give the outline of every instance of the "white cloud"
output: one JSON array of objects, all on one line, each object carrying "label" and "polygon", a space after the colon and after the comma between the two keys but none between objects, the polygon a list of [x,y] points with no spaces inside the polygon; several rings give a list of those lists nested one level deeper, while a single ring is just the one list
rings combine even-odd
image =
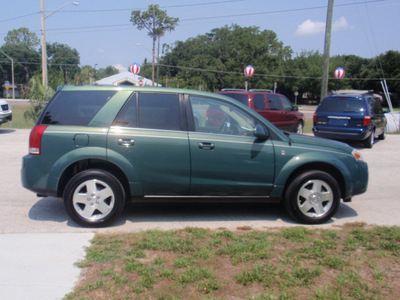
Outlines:
[{"label": "white cloud", "polygon": [[119,72],[119,73],[128,71],[127,67],[123,66],[125,65],[119,64],[114,65],[112,66],[115,67]]},{"label": "white cloud", "polygon": [[[296,35],[301,36],[313,35],[325,32],[325,22],[307,20],[298,26],[298,27],[296,31]],[[332,26],[332,30],[335,31],[343,30],[351,28],[348,23],[346,19],[342,16],[339,20],[335,21]]]},{"label": "white cloud", "polygon": [[338,21],[334,22],[332,26],[332,30],[335,31],[342,30],[350,28],[350,27],[345,17],[341,17]]},{"label": "white cloud", "polygon": [[316,21],[307,20],[298,26],[298,27],[296,31],[296,35],[300,36],[313,35],[323,32],[324,32],[325,28],[325,23]]}]

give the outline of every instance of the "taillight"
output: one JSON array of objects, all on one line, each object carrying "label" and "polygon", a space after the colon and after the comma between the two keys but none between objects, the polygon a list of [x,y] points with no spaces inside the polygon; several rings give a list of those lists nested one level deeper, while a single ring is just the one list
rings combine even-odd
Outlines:
[{"label": "taillight", "polygon": [[371,122],[371,117],[369,115],[365,115],[367,116],[364,116],[363,122],[363,126],[366,126],[370,124]]},{"label": "taillight", "polygon": [[41,153],[41,141],[43,133],[47,127],[48,126],[41,125],[37,125],[33,127],[30,134],[29,145],[29,154],[34,155],[40,155]]},{"label": "taillight", "polygon": [[313,122],[316,123],[317,121],[317,113],[314,113],[313,118]]}]

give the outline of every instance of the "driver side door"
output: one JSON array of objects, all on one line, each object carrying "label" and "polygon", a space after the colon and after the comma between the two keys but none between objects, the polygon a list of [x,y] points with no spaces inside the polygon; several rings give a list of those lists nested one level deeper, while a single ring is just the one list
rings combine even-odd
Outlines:
[{"label": "driver side door", "polygon": [[273,144],[271,140],[259,141],[253,134],[253,130],[256,125],[256,119],[245,111],[238,107],[218,99],[196,96],[190,96],[189,100],[194,122],[194,130],[188,133],[189,139],[191,166],[191,181],[190,194],[198,196],[212,195],[217,196],[268,196],[273,186],[274,173],[275,169]]}]

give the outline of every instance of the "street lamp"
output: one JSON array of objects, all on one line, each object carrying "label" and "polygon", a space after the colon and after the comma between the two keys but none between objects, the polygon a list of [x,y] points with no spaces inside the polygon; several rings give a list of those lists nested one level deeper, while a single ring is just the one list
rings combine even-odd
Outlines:
[{"label": "street lamp", "polygon": [[13,58],[12,58],[5,53],[5,52],[0,49],[0,52],[4,54],[7,58],[11,60],[12,70],[12,92],[13,100],[15,100],[15,94],[14,77],[14,67]]},{"label": "street lamp", "polygon": [[45,23],[45,19],[70,4],[72,4],[76,6],[80,4],[77,2],[70,2],[65,4],[54,11],[47,15],[45,15],[44,4],[44,0],[41,0],[41,24],[42,46],[42,52],[41,50],[42,58],[42,84],[47,91],[48,87],[47,65],[47,57],[46,40]]}]

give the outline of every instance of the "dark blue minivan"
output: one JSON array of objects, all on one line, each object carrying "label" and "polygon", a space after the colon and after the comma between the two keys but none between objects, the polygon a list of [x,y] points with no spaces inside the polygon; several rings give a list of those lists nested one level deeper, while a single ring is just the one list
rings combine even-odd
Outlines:
[{"label": "dark blue minivan", "polygon": [[313,131],[314,135],[320,137],[344,141],[363,141],[365,148],[372,148],[376,137],[383,140],[386,136],[386,125],[387,121],[378,98],[372,94],[335,94],[326,97],[322,100],[315,112],[313,119],[314,126]]}]

